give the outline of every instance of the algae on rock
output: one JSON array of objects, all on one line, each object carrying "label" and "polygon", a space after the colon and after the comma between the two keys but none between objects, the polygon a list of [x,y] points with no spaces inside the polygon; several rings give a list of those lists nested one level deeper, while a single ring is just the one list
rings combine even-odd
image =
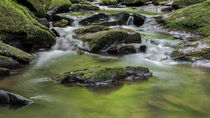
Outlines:
[{"label": "algae on rock", "polygon": [[54,45],[56,39],[55,38],[54,34],[46,27],[42,25],[35,19],[30,15],[32,15],[30,11],[26,8],[10,0],[1,0],[0,3],[0,40],[6,43],[14,46],[28,51],[32,51],[36,50],[40,48],[49,48],[53,45]]}]

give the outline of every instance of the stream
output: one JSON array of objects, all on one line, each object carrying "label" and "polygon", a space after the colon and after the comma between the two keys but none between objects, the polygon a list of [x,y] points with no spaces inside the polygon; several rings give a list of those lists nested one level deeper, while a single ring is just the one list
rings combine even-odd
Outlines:
[{"label": "stream", "polygon": [[[13,74],[0,80],[0,88],[4,90],[19,94],[32,100],[33,100],[33,104],[19,109],[15,109],[8,105],[0,105],[0,118],[183,118],[205,118],[210,117],[210,91],[210,62],[197,62],[192,64],[185,62],[178,62],[171,60],[169,55],[173,51],[173,47],[183,41],[179,39],[173,39],[174,34],[178,32],[169,32],[163,29],[161,25],[156,22],[153,16],[148,15],[146,21],[141,27],[137,27],[132,24],[132,18],[129,18],[128,24],[121,27],[132,29],[141,33],[142,37],[142,44],[146,45],[147,49],[146,53],[139,53],[120,56],[115,56],[94,54],[86,52],[86,55],[77,55],[74,50],[77,47],[82,46],[82,42],[73,38],[74,30],[83,26],[78,25],[79,20],[75,20],[74,25],[62,28],[54,27],[61,37],[58,37],[56,45],[50,51],[41,51],[37,53],[37,60],[33,63],[12,73]],[[123,84],[104,88],[71,87],[58,84],[50,80],[51,77],[60,74],[78,69],[82,69],[100,65],[121,65],[144,66],[149,68],[153,75],[148,81]],[[101,5],[100,9],[109,9],[114,10],[127,9],[125,8],[108,8]],[[184,36],[192,36],[189,34],[181,34]],[[120,26],[111,26],[115,28]],[[138,46],[141,44],[136,44],[134,45]]]}]

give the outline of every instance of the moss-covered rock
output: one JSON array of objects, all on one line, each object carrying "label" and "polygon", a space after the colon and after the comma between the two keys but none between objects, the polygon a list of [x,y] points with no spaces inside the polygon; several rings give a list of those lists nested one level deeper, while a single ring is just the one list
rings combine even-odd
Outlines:
[{"label": "moss-covered rock", "polygon": [[210,34],[210,0],[207,1],[202,3],[201,3],[186,7],[187,8],[180,9],[173,12],[169,14],[169,16],[166,20],[165,18],[166,28],[185,31],[189,31],[194,33],[198,33],[205,36],[209,36]]},{"label": "moss-covered rock", "polygon": [[47,13],[47,10],[50,9],[54,9],[55,12],[63,12],[68,11],[70,6],[71,6],[71,1],[69,0],[15,0],[20,4],[21,4],[25,6],[37,16],[40,17],[46,17]]},{"label": "moss-covered rock", "polygon": [[174,0],[172,5],[173,5],[174,8],[181,8],[194,4],[200,3],[208,0]]},{"label": "moss-covered rock", "polygon": [[121,45],[117,45],[113,47],[106,51],[110,54],[117,55],[122,55],[136,53],[138,52],[138,50],[134,45],[130,44],[119,44]]},{"label": "moss-covered rock", "polygon": [[76,29],[75,32],[76,34],[80,34],[93,33],[101,31],[103,31],[111,29],[106,26],[98,25],[90,25],[92,26],[88,26],[83,28]]},{"label": "moss-covered rock", "polygon": [[70,8],[72,4],[70,0],[51,0],[51,3],[49,9],[55,9],[53,10],[57,13],[60,13],[69,11],[69,7]]},{"label": "moss-covered rock", "polygon": [[192,62],[197,60],[206,59],[210,59],[210,46],[209,42],[210,38],[204,38],[206,39],[198,40],[199,41],[186,42],[182,44],[181,44],[171,53],[171,57],[175,60],[184,61],[190,61]]},{"label": "moss-covered rock", "polygon": [[14,69],[22,67],[21,66],[21,64],[15,60],[10,57],[8,57],[0,55],[0,67],[10,69]]},{"label": "moss-covered rock", "polygon": [[120,82],[121,80],[125,81],[138,80],[143,80],[147,79],[153,75],[150,73],[148,68],[142,67],[129,67],[131,66],[125,67],[121,66],[117,67],[105,67],[97,66],[95,67],[89,68],[82,70],[78,70],[70,72],[67,72],[60,76],[58,76],[52,79],[59,83],[63,84],[67,84],[69,83],[75,85],[87,85],[87,86],[91,85],[95,86],[100,85],[109,85],[111,84]]},{"label": "moss-covered rock", "polygon": [[81,34],[77,34],[75,38],[76,38],[83,41],[88,42],[89,49],[88,50],[88,51],[95,52],[100,52],[98,51],[103,50],[110,46],[114,44],[115,45],[125,43],[141,43],[141,35],[139,33],[129,29],[119,28],[112,28],[114,29],[104,30],[106,31],[101,31],[94,33],[88,33],[80,35]]},{"label": "moss-covered rock", "polygon": [[1,68],[0,66],[0,80],[2,76],[8,76],[10,74],[10,70],[6,68]]},{"label": "moss-covered rock", "polygon": [[118,0],[100,0],[100,4],[105,5],[113,5],[118,3]]},{"label": "moss-covered rock", "polygon": [[102,13],[96,14],[92,16],[88,17],[84,19],[79,22],[82,25],[103,25],[107,26],[120,25],[125,25],[127,22],[130,16],[130,14],[125,12],[120,12],[122,13],[112,14],[106,14]]},{"label": "moss-covered rock", "polygon": [[31,16],[31,12],[26,8],[10,0],[1,0],[0,3],[0,40],[4,42],[19,48],[29,51],[36,50],[40,48],[50,48],[55,42],[55,38],[53,33],[46,27],[42,25],[35,19]]},{"label": "moss-covered rock", "polygon": [[92,5],[88,3],[82,3],[78,4],[74,4],[71,6],[71,10],[74,11],[94,11],[99,10],[99,7]]},{"label": "moss-covered rock", "polygon": [[152,0],[152,3],[155,5],[166,5],[167,3],[166,4],[167,0]]},{"label": "moss-covered rock", "polygon": [[16,48],[0,42],[0,55],[5,56],[5,58],[1,58],[4,59],[8,59],[8,61],[13,61],[10,59],[6,58],[6,57],[10,57],[14,60],[18,61],[19,63],[26,64],[32,61],[33,60],[33,56],[27,53]]},{"label": "moss-covered rock", "polygon": [[69,21],[64,19],[61,20],[53,23],[54,28],[55,27],[64,27],[68,25],[69,25]]}]

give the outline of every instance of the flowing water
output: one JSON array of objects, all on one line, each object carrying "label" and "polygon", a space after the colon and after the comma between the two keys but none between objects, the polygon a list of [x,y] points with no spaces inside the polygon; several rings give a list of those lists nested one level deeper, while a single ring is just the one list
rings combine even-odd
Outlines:
[{"label": "flowing water", "polygon": [[[181,40],[173,40],[173,36],[161,30],[162,28],[149,17],[146,23],[139,28],[132,25],[132,21],[128,21],[128,25],[122,27],[133,29],[140,32],[142,35],[143,44],[148,47],[146,53],[140,53],[122,56],[105,56],[88,53],[84,55],[76,55],[74,49],[83,45],[80,41],[73,39],[73,30],[81,26],[76,25],[72,27],[59,28],[55,28],[61,36],[57,40],[57,44],[49,51],[38,52],[37,61],[30,65],[22,69],[18,70],[11,75],[0,80],[0,88],[12,92],[22,95],[33,100],[33,104],[19,109],[13,109],[9,106],[4,105],[0,105],[0,118],[83,118],[206,118],[210,117],[210,85],[210,70],[209,66],[205,67],[197,66],[197,64],[183,63],[176,62],[170,59],[169,54],[173,51],[173,47],[177,45]],[[109,66],[118,65],[124,65],[143,66],[148,67],[154,76],[147,81],[143,82],[131,83],[105,88],[99,88],[71,87],[58,84],[50,80],[51,77],[69,71],[91,67],[98,65],[105,65]],[[209,63],[202,62],[204,66]],[[138,46],[139,44],[133,44]]]}]

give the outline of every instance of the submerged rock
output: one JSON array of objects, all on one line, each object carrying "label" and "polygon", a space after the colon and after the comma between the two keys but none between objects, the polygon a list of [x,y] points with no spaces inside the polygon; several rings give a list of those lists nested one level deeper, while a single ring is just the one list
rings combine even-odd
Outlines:
[{"label": "submerged rock", "polygon": [[[77,33],[75,37],[75,38],[83,41],[88,43],[88,49],[86,49],[87,51],[94,52],[99,52],[103,50],[107,50],[108,48],[116,46],[120,44],[137,43],[141,43],[141,35],[137,32],[129,29],[121,28],[116,28],[108,29],[104,28],[104,31],[100,31],[92,33],[79,34]],[[76,32],[81,31],[89,32],[86,30],[90,27],[87,28],[83,28],[76,30]],[[91,26],[93,27],[89,29],[93,29],[94,26]],[[98,27],[100,26],[95,26]]]},{"label": "submerged rock", "polygon": [[0,91],[0,103],[4,104],[17,105],[23,106],[28,105],[32,103],[32,101],[23,97],[19,95],[17,95],[13,93],[8,92],[1,90]]},{"label": "submerged rock", "polygon": [[117,67],[106,67],[96,66],[98,67],[87,68],[89,69],[78,70],[70,72],[67,72],[60,76],[53,78],[52,79],[61,84],[68,84],[84,86],[105,86],[109,85],[123,81],[133,81],[138,80],[136,81],[142,80],[146,80],[153,75],[150,73],[148,68],[142,67],[134,67],[130,66],[124,67],[121,66]]}]

